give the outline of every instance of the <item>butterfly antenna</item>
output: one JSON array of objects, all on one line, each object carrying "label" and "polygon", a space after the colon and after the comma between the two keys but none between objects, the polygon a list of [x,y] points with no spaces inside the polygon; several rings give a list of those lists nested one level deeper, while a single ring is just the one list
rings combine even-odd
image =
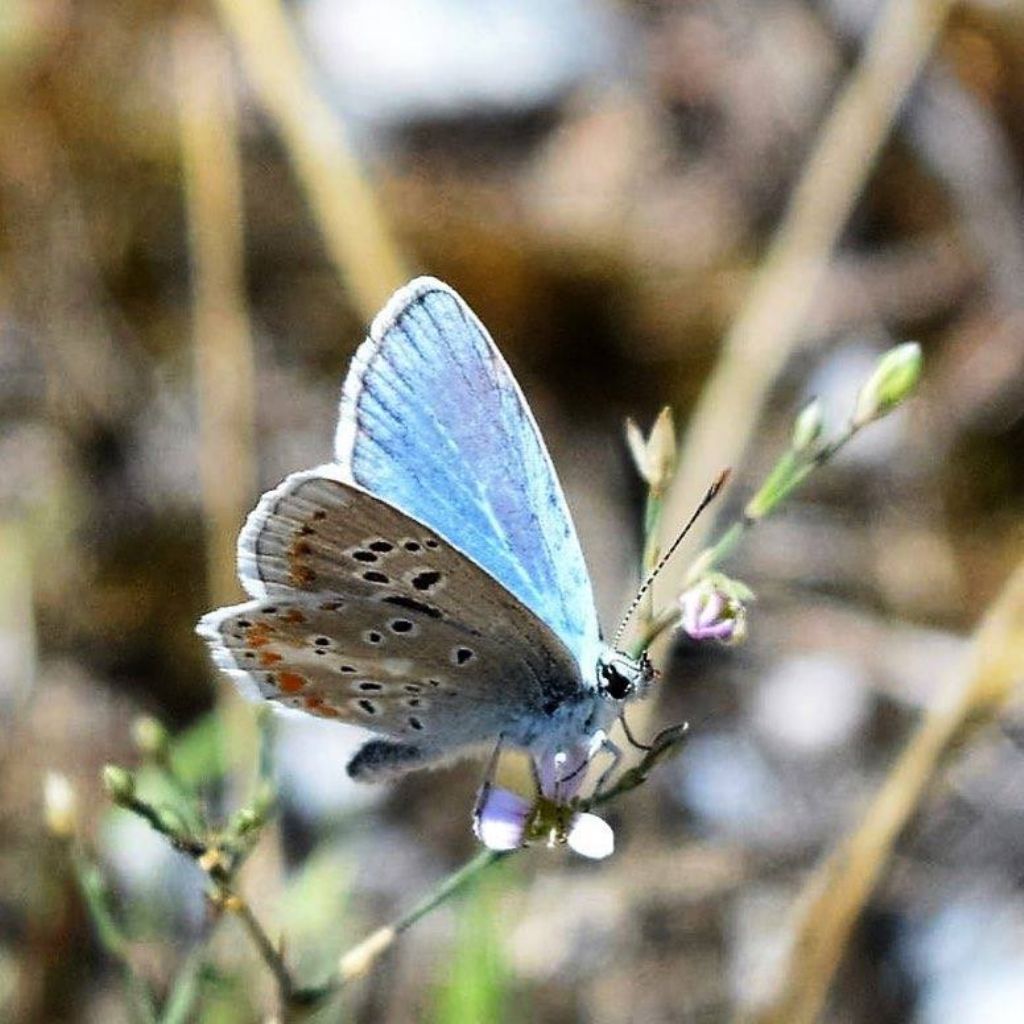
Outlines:
[{"label": "butterfly antenna", "polygon": [[731,469],[724,469],[707,490],[686,524],[660,559],[644,580],[627,610],[614,636],[612,643],[613,648],[618,649],[621,638],[634,613],[660,573],[664,568],[699,517],[717,496],[729,478]]}]

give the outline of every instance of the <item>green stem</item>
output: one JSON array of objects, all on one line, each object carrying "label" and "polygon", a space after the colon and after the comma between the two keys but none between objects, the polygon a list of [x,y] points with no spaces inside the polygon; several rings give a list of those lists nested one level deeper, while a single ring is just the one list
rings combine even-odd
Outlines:
[{"label": "green stem", "polygon": [[459,869],[450,875],[432,892],[391,925],[396,934],[401,934],[427,914],[449,898],[479,874],[506,857],[511,851],[495,851],[488,849],[483,849]]},{"label": "green stem", "polygon": [[77,882],[101,945],[122,972],[134,1017],[143,1024],[157,1024],[157,1013],[154,1001],[148,986],[132,965],[129,954],[129,943],[111,909],[109,895],[100,869],[89,857],[83,848],[74,845],[71,852],[71,859]]},{"label": "green stem", "polygon": [[283,957],[262,926],[247,902],[236,894],[221,892],[226,898],[231,911],[237,915],[264,962],[275,978],[282,1006],[286,1008],[293,1003],[296,993],[296,986]]},{"label": "green stem", "polygon": [[175,848],[197,859],[207,851],[206,844],[183,832],[169,825],[154,806],[132,795],[132,797],[117,801],[118,805],[144,819],[153,829],[166,837]]},{"label": "green stem", "polygon": [[804,483],[811,473],[833,458],[866,424],[850,421],[838,436],[806,458],[791,450],[784,454],[769,473],[765,481],[747,505],[743,515],[731,524],[716,542],[704,550],[694,561],[685,577],[685,586],[688,587],[716,568],[732,554],[753,527],[771,514]]},{"label": "green stem", "polygon": [[[645,580],[657,563],[660,554],[659,539],[659,532],[663,506],[663,494],[651,487],[647,495],[644,516],[644,545],[641,558],[640,575],[641,581]],[[641,628],[645,629],[654,615],[654,595],[652,586],[638,611],[638,617]]]}]

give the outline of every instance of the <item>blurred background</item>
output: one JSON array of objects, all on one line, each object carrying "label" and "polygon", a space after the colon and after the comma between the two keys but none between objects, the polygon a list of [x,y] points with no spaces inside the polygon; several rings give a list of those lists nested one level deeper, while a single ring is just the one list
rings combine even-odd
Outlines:
[{"label": "blurred background", "polygon": [[[889,81],[899,118],[853,144],[825,162],[799,214],[811,232],[839,206],[836,247],[768,321],[794,325],[726,358],[722,340],[749,309],[758,272],[866,48],[884,65],[896,51],[866,43],[900,4],[861,0],[390,0],[212,0],[2,0],[0,33],[0,1018],[17,1021],[131,1021],[119,967],[102,948],[61,843],[44,826],[42,786],[48,770],[66,774],[77,797],[78,830],[104,872],[137,969],[161,998],[193,948],[207,941],[193,1019],[226,1023],[268,1019],[273,985],[235,921],[211,931],[199,868],[102,795],[98,774],[105,761],[133,765],[132,721],[154,714],[178,737],[182,774],[204,779],[211,814],[232,806],[256,758],[251,714],[213,669],[192,627],[202,611],[241,598],[231,562],[238,525],[263,488],[329,456],[340,381],[373,312],[406,276],[428,271],[457,287],[491,329],[533,406],[574,510],[608,631],[636,583],[644,493],[622,440],[625,415],[647,424],[669,403],[684,434],[707,380],[718,380],[715,402],[699,408],[705,438],[729,437],[735,473],[722,514],[735,513],[784,447],[798,406],[814,394],[838,426],[880,351],[906,337],[921,340],[927,366],[919,398],[863,435],[743,547],[727,567],[757,591],[747,644],[730,650],[679,643],[660,654],[665,673],[649,727],[689,719],[692,737],[680,756],[611,813],[619,844],[613,859],[597,865],[539,849],[513,859],[422,923],[317,1019],[366,1021],[715,1022],[755,1010],[783,971],[785,920],[812,868],[850,826],[962,658],[970,632],[1022,556],[1024,533],[1024,10],[1018,2],[903,3],[936,12],[933,35],[897,24],[886,38],[926,63],[914,82]],[[824,1014],[829,1021],[933,1024],[1020,1021],[1024,998],[1024,728],[1012,712],[973,736],[929,790],[850,938]],[[342,726],[282,721],[274,751],[283,809],[243,874],[243,888],[302,979],[318,980],[344,948],[409,906],[474,851],[468,816],[481,767],[473,762],[375,789],[350,784],[343,767],[358,740]],[[864,160],[864,188],[843,173]]]}]

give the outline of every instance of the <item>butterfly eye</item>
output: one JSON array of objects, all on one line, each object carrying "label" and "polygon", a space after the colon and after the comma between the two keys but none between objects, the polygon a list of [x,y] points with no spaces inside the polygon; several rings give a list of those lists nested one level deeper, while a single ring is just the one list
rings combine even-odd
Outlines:
[{"label": "butterfly eye", "polygon": [[601,667],[600,673],[601,679],[601,689],[608,696],[616,700],[623,700],[633,692],[633,683],[612,664],[606,664]]}]

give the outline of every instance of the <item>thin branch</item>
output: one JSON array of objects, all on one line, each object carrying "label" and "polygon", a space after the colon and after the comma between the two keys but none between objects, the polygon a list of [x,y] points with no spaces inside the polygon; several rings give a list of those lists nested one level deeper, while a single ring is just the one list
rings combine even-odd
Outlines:
[{"label": "thin branch", "polygon": [[340,959],[337,974],[325,986],[325,991],[333,991],[350,981],[365,974],[400,935],[463,888],[480,874],[509,855],[512,851],[499,852],[485,849],[480,851],[463,866],[448,876],[431,892],[410,910],[389,925],[378,929],[348,951]]},{"label": "thin branch", "polygon": [[968,663],[934,705],[913,734],[857,826],[838,845],[805,886],[795,905],[791,952],[771,1003],[741,1018],[747,1024],[812,1024],[818,1017],[854,925],[889,864],[896,841],[922,803],[923,798],[948,759],[958,750],[968,732],[997,718],[1006,703],[1019,692],[1024,681],[1024,565],[1022,561],[982,621],[973,641]]},{"label": "thin branch", "polygon": [[77,882],[101,944],[105,951],[118,966],[123,976],[133,1015],[142,1024],[156,1024],[157,1014],[155,1003],[148,985],[135,969],[130,956],[130,944],[115,916],[110,904],[110,897],[101,871],[83,847],[73,843],[71,850],[71,859]]},{"label": "thin branch", "polygon": [[247,902],[235,893],[225,892],[223,898],[223,906],[238,917],[256,948],[260,956],[274,977],[282,1006],[286,1008],[293,1002],[296,991],[296,985],[280,951],[269,937]]}]

